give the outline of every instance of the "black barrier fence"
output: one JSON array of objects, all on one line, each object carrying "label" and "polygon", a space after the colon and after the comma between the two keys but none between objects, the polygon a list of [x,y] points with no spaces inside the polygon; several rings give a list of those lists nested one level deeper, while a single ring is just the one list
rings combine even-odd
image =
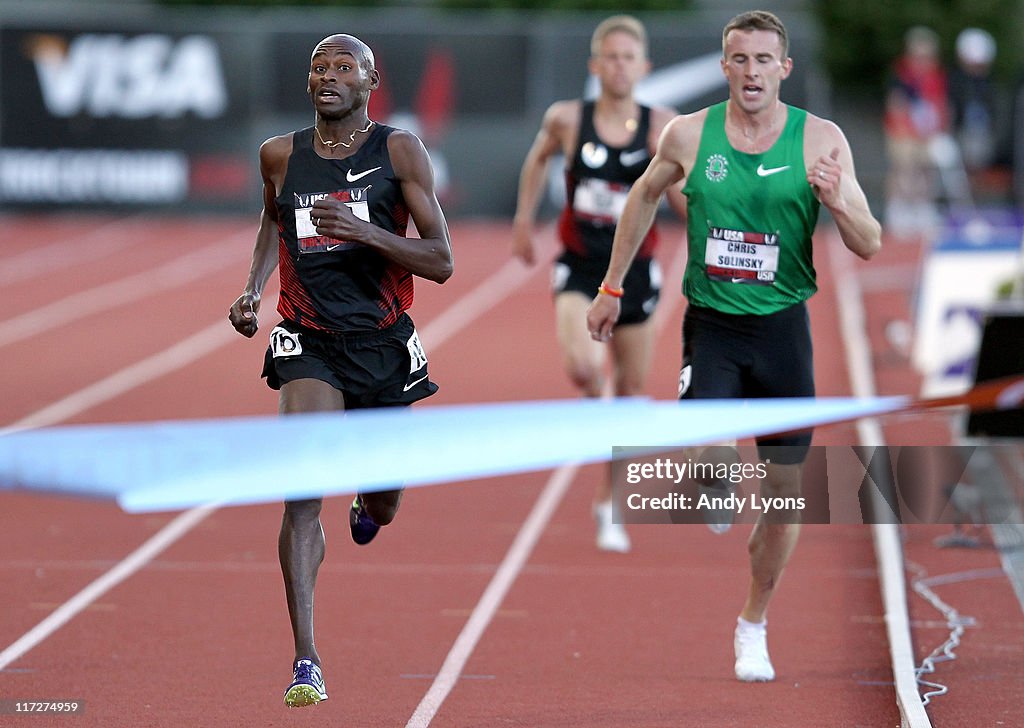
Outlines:
[{"label": "black barrier fence", "polygon": [[[902,523],[907,524],[973,524],[1022,523],[1024,484],[1020,483],[1024,451],[1021,445],[865,447],[861,446],[812,446],[807,453],[797,490],[774,486],[776,469],[796,468],[760,459],[754,446],[693,448],[653,453],[641,447],[613,448],[613,501],[616,522],[638,524],[752,523],[763,517],[769,521],[814,524]],[[971,463],[985,460],[987,477],[979,478]],[[785,458],[787,448],[776,448],[773,454],[784,462],[800,458]],[[872,498],[872,489],[880,493],[881,499]]]}]

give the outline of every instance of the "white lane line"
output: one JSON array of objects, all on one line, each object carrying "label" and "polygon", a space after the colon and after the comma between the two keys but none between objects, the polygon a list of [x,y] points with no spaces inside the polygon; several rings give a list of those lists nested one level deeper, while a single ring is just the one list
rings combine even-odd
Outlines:
[{"label": "white lane line", "polygon": [[[424,342],[433,346],[438,346],[505,299],[519,286],[533,276],[546,270],[547,266],[542,264],[527,266],[515,259],[509,259],[497,270],[468,292],[460,297],[456,304],[449,307],[423,328],[419,336]],[[537,253],[539,261],[550,257],[550,252],[554,247],[553,233],[547,233],[539,236],[540,246]]]},{"label": "white lane line", "polygon": [[205,505],[182,513],[111,569],[92,582],[66,602],[58,607],[34,627],[0,653],[0,671],[39,644],[104,594],[140,569],[175,541],[194,527],[216,509],[217,505]]},{"label": "white lane line", "polygon": [[[872,528],[890,650],[890,655],[902,728],[931,728],[930,720],[923,706],[918,688],[916,668],[910,629],[902,547],[896,523],[875,523]],[[837,235],[828,235],[826,248],[834,280],[841,328],[853,395],[860,397],[875,396],[877,391],[873,373],[862,290],[853,267],[840,265],[835,251],[845,250]],[[884,434],[877,420],[872,418],[857,421],[858,437],[862,445],[885,446]],[[873,509],[877,520],[889,508],[875,487],[872,491]]]},{"label": "white lane line", "polygon": [[88,316],[107,311],[122,305],[181,286],[201,278],[237,262],[239,252],[235,247],[242,239],[251,240],[254,233],[246,232],[193,251],[153,268],[69,295],[22,314],[0,322],[0,345],[8,345],[59,326],[67,325]]},{"label": "white lane line", "polygon": [[0,435],[18,431],[57,424],[136,388],[195,362],[200,358],[237,339],[238,334],[229,326],[226,314],[223,318],[171,346],[48,405],[0,430]]},{"label": "white lane line", "polygon": [[[69,268],[84,262],[91,262],[137,244],[144,239],[142,235],[125,235],[126,230],[130,232],[138,228],[141,217],[118,220],[105,224],[80,237],[73,237],[36,248],[3,260],[0,266],[0,285],[7,285],[50,274],[58,270]],[[89,224],[83,220],[83,225]]]},{"label": "white lane line", "polygon": [[[0,430],[0,436],[7,432],[56,424],[99,404],[196,361],[201,357],[232,341],[237,341],[238,335],[230,326],[225,317],[171,347],[64,398]],[[112,588],[143,567],[159,554],[218,508],[213,504],[194,508],[182,513],[115,566],[92,582],[0,653],[0,670],[21,657],[48,637]],[[476,309],[473,317],[451,315],[452,311],[463,306],[464,297],[460,297],[436,319],[424,327],[424,333],[429,332],[436,347],[450,339],[463,326],[484,313],[485,308]],[[505,277],[507,265],[483,281],[473,292],[478,296],[477,302],[493,306],[512,292],[513,288],[494,285]],[[493,289],[492,300],[475,292],[489,287]],[[523,271],[527,277],[541,269]]]},{"label": "white lane line", "polygon": [[515,539],[446,657],[439,672],[407,723],[405,728],[427,728],[446,698],[459,679],[465,665],[512,585],[515,581],[578,470],[578,464],[568,464],[557,469],[548,481]]},{"label": "white lane line", "polygon": [[[405,728],[427,728],[456,684],[476,646],[528,559],[579,468],[579,464],[569,463],[558,468],[551,475],[509,549],[443,662],[440,670],[407,723]],[[681,244],[673,257],[667,281],[674,281],[681,277],[686,262],[686,246]],[[655,329],[658,334],[673,319],[671,315],[681,298],[676,296],[666,311],[663,304],[659,306],[660,315],[655,318]]]},{"label": "white lane line", "polygon": [[449,307],[422,328],[419,336],[428,347],[440,345],[509,296],[519,285],[543,268],[539,267],[527,268],[517,261],[510,260],[490,276],[460,298],[458,304]]}]

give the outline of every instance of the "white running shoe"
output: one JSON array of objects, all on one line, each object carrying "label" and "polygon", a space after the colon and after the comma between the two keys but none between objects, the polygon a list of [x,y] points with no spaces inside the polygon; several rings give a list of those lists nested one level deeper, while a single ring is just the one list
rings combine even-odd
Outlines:
[{"label": "white running shoe", "polygon": [[624,553],[630,551],[631,545],[629,537],[623,525],[613,522],[613,505],[611,500],[593,506],[593,512],[597,527],[596,545],[599,550]]},{"label": "white running shoe", "polygon": [[[735,513],[732,508],[722,506],[702,509],[703,520],[711,532],[717,534],[723,534],[729,531],[733,524]],[[705,496],[709,502],[717,506],[725,502],[725,498],[731,498],[735,492],[734,488],[728,488],[699,485],[698,490],[700,496]]]},{"label": "white running shoe", "polygon": [[772,681],[776,676],[768,654],[766,635],[766,622],[758,624],[739,619],[735,633],[734,646],[736,658],[735,667],[735,674],[739,680],[747,682]]}]

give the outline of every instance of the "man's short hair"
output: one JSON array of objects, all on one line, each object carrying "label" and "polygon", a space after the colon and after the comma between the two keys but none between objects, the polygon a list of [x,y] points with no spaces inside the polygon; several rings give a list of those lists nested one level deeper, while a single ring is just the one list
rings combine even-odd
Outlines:
[{"label": "man's short hair", "polygon": [[628,15],[616,15],[603,20],[594,31],[591,41],[591,56],[598,56],[600,52],[600,47],[605,37],[614,32],[623,32],[632,36],[642,44],[644,55],[646,57],[648,48],[646,31],[644,25],[635,17]]},{"label": "man's short hair", "polygon": [[357,61],[364,70],[369,73],[375,70],[375,60],[373,52],[365,42],[358,38],[349,34],[337,33],[325,37],[315,46],[311,54],[311,58],[320,50],[321,46],[328,42],[336,39],[345,38],[349,39],[356,48],[357,52]]},{"label": "man's short hair", "polygon": [[736,16],[724,27],[722,37],[723,55],[727,36],[732,30],[748,31],[761,30],[774,32],[778,35],[782,52],[782,60],[788,56],[788,34],[784,25],[776,15],[768,11],[760,10],[755,10],[742,13]]}]

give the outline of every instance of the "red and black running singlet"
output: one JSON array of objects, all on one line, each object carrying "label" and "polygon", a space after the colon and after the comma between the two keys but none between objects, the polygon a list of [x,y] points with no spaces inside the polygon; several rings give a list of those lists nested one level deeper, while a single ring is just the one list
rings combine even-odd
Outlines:
[{"label": "red and black running singlet", "polygon": [[310,208],[319,199],[332,196],[344,202],[357,217],[402,237],[406,233],[409,213],[389,157],[386,141],[395,128],[377,124],[357,152],[346,159],[324,159],[313,148],[313,127],[295,132],[284,184],[276,200],[279,223],[279,257],[281,288],[278,311],[285,319],[312,329],[343,333],[381,329],[392,325],[413,302],[413,277],[408,271],[363,244],[318,235],[310,219]]},{"label": "red and black running singlet", "polygon": [[[625,147],[613,147],[606,144],[598,137],[594,124],[594,101],[583,103],[577,148],[565,172],[567,203],[559,218],[559,232],[561,241],[566,249],[583,257],[607,261],[610,257],[615,228],[620,217],[630,188],[646,169],[651,159],[647,146],[650,127],[650,107],[641,105],[637,129],[632,140]],[[657,241],[657,231],[653,225],[637,254],[637,258],[650,258]]]}]

